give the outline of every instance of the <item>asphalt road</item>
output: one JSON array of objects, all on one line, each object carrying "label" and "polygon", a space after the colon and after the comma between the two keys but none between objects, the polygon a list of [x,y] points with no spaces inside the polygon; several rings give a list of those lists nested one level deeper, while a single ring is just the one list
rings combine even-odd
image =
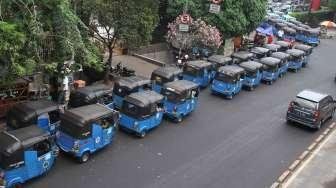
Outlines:
[{"label": "asphalt road", "polygon": [[201,95],[199,108],[181,124],[176,124],[166,121],[158,128],[154,130],[142,140],[124,133],[120,133],[112,145],[93,156],[90,162],[81,165],[76,163],[72,158],[62,155],[52,170],[46,175],[30,182],[26,187],[45,188],[53,188],[96,187],[103,188],[107,187],[138,188],[196,188],[200,187],[215,188],[256,188],[269,187],[272,183],[322,131],[318,132],[296,126],[290,126],[285,124],[285,114],[289,101],[301,90],[309,88],[336,95],[334,79],[336,70],[335,61],[336,42],[330,41],[323,41],[320,47],[315,49],[308,67],[296,73],[289,73],[283,78],[271,85],[262,85],[253,92],[243,91],[232,100],[226,100],[220,97],[211,95],[209,90],[204,90]]}]

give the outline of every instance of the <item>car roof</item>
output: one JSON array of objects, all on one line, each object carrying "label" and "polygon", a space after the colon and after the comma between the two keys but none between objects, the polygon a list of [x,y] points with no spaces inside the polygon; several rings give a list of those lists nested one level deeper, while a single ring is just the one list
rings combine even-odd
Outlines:
[{"label": "car roof", "polygon": [[131,95],[126,96],[124,100],[131,103],[141,107],[145,107],[151,104],[156,103],[157,103],[163,100],[163,95],[162,95],[150,90],[146,90],[148,91],[143,91],[130,94]]},{"label": "car roof", "polygon": [[90,122],[98,119],[102,117],[106,117],[108,116],[115,115],[117,112],[101,104],[91,104],[93,105],[89,105],[71,109],[70,110],[66,110],[64,114],[61,114],[61,122],[63,118],[64,119],[67,119],[77,123],[73,124],[75,124],[79,126],[85,126]]},{"label": "car roof", "polygon": [[250,51],[251,53],[264,54],[268,53],[270,50],[266,48],[260,47],[253,47]]},{"label": "car roof", "polygon": [[277,58],[283,60],[287,59],[291,56],[289,54],[282,52],[275,52],[271,54],[271,57]]},{"label": "car roof", "polygon": [[151,82],[151,80],[145,77],[141,76],[133,76],[129,77],[123,77],[119,79],[114,83],[117,84],[120,86],[125,87],[130,89],[134,89],[134,88],[148,84],[152,83]]},{"label": "car roof", "polygon": [[291,55],[292,56],[298,57],[303,55],[306,53],[304,51],[296,49],[289,49],[285,52]]},{"label": "car roof", "polygon": [[210,62],[218,63],[221,64],[225,64],[233,60],[231,59],[233,58],[222,55],[213,55],[209,57],[208,60]]},{"label": "car roof", "polygon": [[200,87],[199,86],[199,85],[193,82],[186,80],[179,80],[175,81],[164,84],[164,88],[168,88],[172,89],[177,92],[180,93],[184,92],[184,91],[196,88]]},{"label": "car roof", "polygon": [[263,65],[260,63],[253,61],[246,61],[241,63],[238,65],[248,71],[255,71],[261,68],[262,68]]},{"label": "car roof", "polygon": [[203,68],[210,67],[212,64],[209,62],[202,60],[195,60],[193,61],[188,61],[187,60],[186,65],[193,67],[199,68]]},{"label": "car roof", "polygon": [[236,52],[232,54],[232,57],[235,58],[244,59],[246,60],[253,57],[253,54],[247,51],[238,51],[240,52]]},{"label": "car roof", "polygon": [[177,67],[170,66],[166,66],[164,67],[160,67],[154,70],[152,74],[152,75],[156,75],[166,78],[170,78],[180,74],[182,74],[183,71]]},{"label": "car roof", "polygon": [[244,73],[245,71],[244,69],[238,66],[234,65],[226,65],[228,66],[223,66],[218,69],[218,72],[223,73],[229,75],[233,75],[241,73]]},{"label": "car roof", "polygon": [[269,49],[273,51],[275,51],[279,49],[280,47],[281,49],[281,46],[277,44],[272,44],[274,43],[270,44],[265,44],[264,47],[265,48]]},{"label": "car roof", "polygon": [[302,91],[298,94],[297,95],[298,98],[301,98],[309,100],[315,102],[319,102],[323,99],[329,95],[321,93],[320,93],[316,91],[310,90],[304,90]]},{"label": "car roof", "polygon": [[267,57],[260,59],[260,63],[267,65],[273,66],[281,63],[281,60],[273,57]]},{"label": "car roof", "polygon": [[21,149],[24,149],[30,147],[35,144],[50,138],[50,134],[37,126],[38,125],[33,125],[19,129],[10,131],[5,131],[0,133],[0,140],[4,141],[0,144],[0,148],[1,152],[5,152],[11,154]]}]

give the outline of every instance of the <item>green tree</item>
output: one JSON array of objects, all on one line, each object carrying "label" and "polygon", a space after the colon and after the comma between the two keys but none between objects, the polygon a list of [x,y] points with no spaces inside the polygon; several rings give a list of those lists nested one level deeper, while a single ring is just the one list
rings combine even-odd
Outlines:
[{"label": "green tree", "polygon": [[329,9],[333,11],[334,13],[334,18],[333,18],[335,22],[336,20],[336,0],[329,0],[328,3],[328,5]]}]

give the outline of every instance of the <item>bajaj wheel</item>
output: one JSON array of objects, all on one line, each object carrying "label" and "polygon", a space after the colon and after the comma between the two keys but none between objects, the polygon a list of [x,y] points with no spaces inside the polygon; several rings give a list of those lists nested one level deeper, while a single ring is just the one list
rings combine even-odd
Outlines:
[{"label": "bajaj wheel", "polygon": [[180,116],[176,118],[176,122],[179,123],[181,123],[183,119],[182,116]]},{"label": "bajaj wheel", "polygon": [[227,95],[227,99],[231,100],[232,98],[233,100],[233,95],[229,95],[228,97]]},{"label": "bajaj wheel", "polygon": [[139,137],[144,138],[146,135],[146,130],[144,130],[140,132]]},{"label": "bajaj wheel", "polygon": [[21,183],[15,183],[15,184],[10,187],[12,188],[22,188],[23,187]]},{"label": "bajaj wheel", "polygon": [[317,124],[316,129],[316,130],[320,130],[322,125],[322,120]]},{"label": "bajaj wheel", "polygon": [[79,159],[80,164],[81,163],[85,163],[89,160],[90,156],[90,153],[89,152],[85,152],[85,154],[84,152],[80,158]]}]

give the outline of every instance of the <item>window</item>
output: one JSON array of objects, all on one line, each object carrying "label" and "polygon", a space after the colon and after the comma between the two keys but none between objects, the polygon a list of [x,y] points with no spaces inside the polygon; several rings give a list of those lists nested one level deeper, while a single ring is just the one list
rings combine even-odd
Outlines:
[{"label": "window", "polygon": [[216,80],[221,81],[228,83],[235,83],[237,80],[237,78],[233,76],[221,73],[216,73],[215,78]]},{"label": "window", "polygon": [[184,73],[188,75],[195,76],[199,76],[200,71],[197,69],[193,67],[187,66],[184,68]]},{"label": "window", "polygon": [[45,140],[47,141],[40,142],[34,145],[33,148],[34,151],[37,151],[38,158],[39,157],[46,154],[47,153],[51,150],[51,143],[50,145],[49,141]]},{"label": "window", "polygon": [[60,119],[60,114],[58,110],[53,111],[49,112],[49,118],[50,124],[53,124],[59,121]]}]

